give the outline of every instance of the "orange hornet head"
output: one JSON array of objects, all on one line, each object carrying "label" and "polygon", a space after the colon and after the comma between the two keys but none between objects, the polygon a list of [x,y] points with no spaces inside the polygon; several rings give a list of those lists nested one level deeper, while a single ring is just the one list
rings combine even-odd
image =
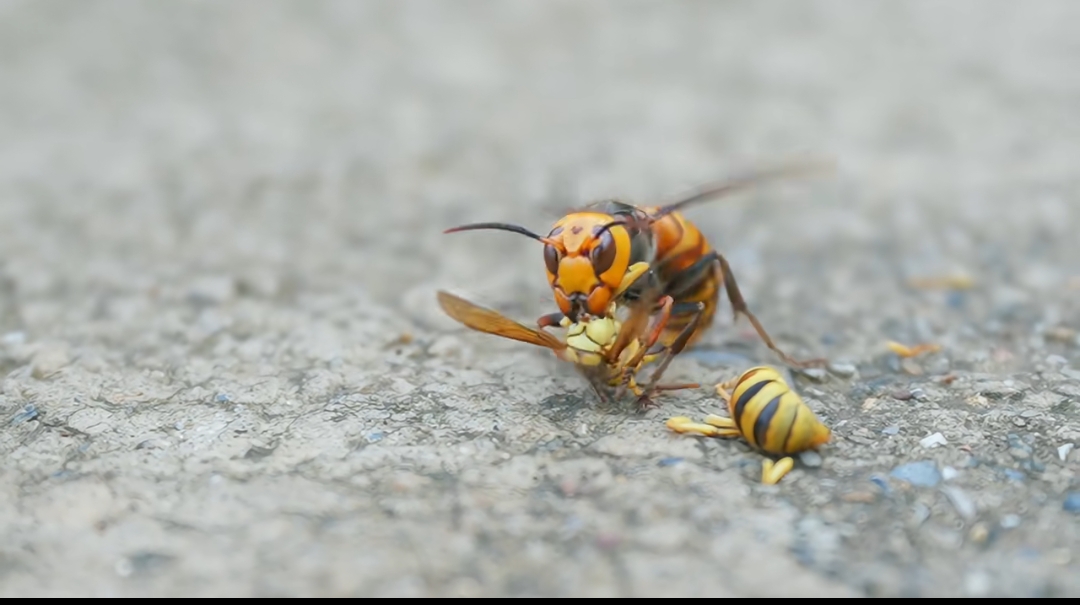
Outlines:
[{"label": "orange hornet head", "polygon": [[544,257],[549,283],[553,289],[555,300],[561,311],[573,322],[581,321],[584,316],[604,316],[630,265],[631,253],[631,239],[625,225],[606,214],[587,212],[569,214],[554,225],[545,242]]},{"label": "orange hornet head", "polygon": [[494,229],[510,231],[536,239],[544,244],[544,259],[549,283],[553,290],[555,300],[561,312],[573,322],[581,321],[586,316],[604,316],[630,267],[631,251],[631,237],[624,223],[607,214],[588,212],[579,212],[568,215],[557,221],[547,236],[543,237],[519,226],[502,223],[477,223],[449,229],[444,233],[480,229]]}]

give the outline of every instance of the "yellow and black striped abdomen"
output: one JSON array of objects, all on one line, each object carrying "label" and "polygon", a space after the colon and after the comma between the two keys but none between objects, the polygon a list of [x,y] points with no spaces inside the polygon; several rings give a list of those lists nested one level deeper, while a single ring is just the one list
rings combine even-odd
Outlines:
[{"label": "yellow and black striped abdomen", "polygon": [[795,453],[816,447],[828,441],[832,432],[819,421],[812,411],[789,386],[778,372],[769,367],[757,367],[743,373],[738,380],[729,403],[729,412],[735,425],[745,440],[753,446],[768,453],[778,455]]},{"label": "yellow and black striped abdomen", "polygon": [[[712,261],[703,266],[698,263],[712,252],[712,248],[697,227],[679,213],[670,213],[653,224],[653,232],[656,249],[655,263],[659,268],[659,277],[664,287],[664,294],[671,295],[677,304],[703,303],[704,307],[695,332],[686,345],[691,346],[697,342],[713,322],[719,300],[719,291],[723,283],[723,276],[718,263]],[[672,317],[662,337],[664,344],[670,344],[694,318],[692,314],[683,313]],[[648,208],[648,212],[655,213],[658,208]]]},{"label": "yellow and black striped abdomen", "polygon": [[[703,307],[698,325],[692,337],[687,341],[687,346],[692,346],[697,343],[714,321],[718,307],[719,293],[723,280],[721,271],[718,265],[710,269],[711,277],[699,281],[691,291],[683,293],[675,299],[675,303],[702,303]],[[661,339],[665,345],[670,345],[693,319],[693,315],[684,313],[680,315],[672,315]]]}]

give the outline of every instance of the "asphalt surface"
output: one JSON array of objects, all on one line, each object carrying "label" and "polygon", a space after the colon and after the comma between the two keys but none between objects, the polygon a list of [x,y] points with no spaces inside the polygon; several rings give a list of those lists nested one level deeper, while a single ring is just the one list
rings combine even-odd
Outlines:
[{"label": "asphalt surface", "polygon": [[[1080,451],[1080,353],[1080,76],[1076,2],[255,2],[147,3],[0,1],[0,595],[14,596],[1080,596]],[[703,183],[801,156],[830,159],[836,173],[761,187],[687,212],[729,260],[751,308],[792,355],[829,357],[832,371],[794,376],[796,388],[833,433],[833,440],[774,487],[758,484],[761,457],[739,442],[672,434],[664,420],[721,411],[709,388],[665,394],[657,411],[599,404],[580,375],[542,349],[469,331],[442,315],[434,295],[442,287],[527,323],[554,309],[538,243],[507,233],[441,234],[460,222],[504,219],[542,232],[567,210],[603,197],[651,204]],[[725,304],[701,346],[677,358],[667,377],[710,385],[774,357]],[[939,344],[938,351],[901,360],[885,344]],[[952,277],[950,288],[916,287],[912,280]]]}]

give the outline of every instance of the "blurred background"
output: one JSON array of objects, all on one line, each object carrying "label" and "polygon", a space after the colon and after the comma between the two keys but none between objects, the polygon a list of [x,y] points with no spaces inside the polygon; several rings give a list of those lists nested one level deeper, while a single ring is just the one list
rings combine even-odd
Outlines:
[{"label": "blurred background", "polygon": [[[444,430],[438,440],[403,431],[394,447],[458,444],[471,439],[486,412],[441,416],[429,399],[407,400],[414,387],[505,382],[513,388],[501,425],[557,388],[576,390],[571,372],[550,377],[557,364],[520,345],[464,335],[435,306],[437,287],[465,294],[526,322],[553,309],[538,244],[508,233],[441,234],[464,221],[512,221],[545,232],[566,210],[609,196],[644,204],[666,199],[700,184],[807,156],[836,162],[835,174],[794,180],[703,205],[687,214],[729,258],[751,307],[773,333],[801,354],[870,359],[886,338],[951,345],[960,361],[952,367],[1002,375],[1075,360],[1080,304],[1080,4],[1067,1],[0,1],[0,334],[11,334],[0,367],[9,373],[0,408],[13,412],[31,402],[72,426],[83,396],[143,392],[153,402],[176,390],[174,378],[194,402],[220,398],[214,379],[244,386],[253,405],[278,400],[314,412],[342,393],[363,392],[357,408],[402,403],[374,419],[357,412],[363,431],[393,422],[425,422]],[[113,584],[158,559],[122,558],[145,532],[95,534],[95,519],[129,519],[118,511],[136,500],[151,519],[183,510],[183,497],[139,495],[162,483],[202,480],[229,467],[235,478],[286,473],[296,465],[318,459],[328,478],[361,472],[343,472],[328,451],[351,452],[362,429],[313,428],[290,457],[231,467],[246,449],[168,451],[156,463],[132,452],[147,434],[188,416],[166,406],[142,412],[142,429],[118,429],[133,417],[76,427],[111,447],[73,463],[80,475],[100,478],[108,467],[134,478],[99,501],[63,486],[31,489],[70,453],[70,442],[27,447],[23,436],[7,436],[5,453],[24,452],[3,479],[18,494],[0,508],[25,521],[41,503],[68,521],[68,503],[109,502],[67,525],[72,548],[52,532],[49,517],[24,525],[9,520],[4,539],[40,554],[10,554],[22,569],[11,594],[190,594],[195,585],[218,594],[618,594],[621,576],[576,576],[563,550],[512,561],[483,580],[456,584],[448,570],[410,577],[415,551],[396,551],[400,535],[319,551],[322,530],[295,529],[274,503],[281,493],[254,485],[236,497],[252,505],[237,513],[189,502],[209,527],[238,527],[276,519],[261,539],[222,530],[229,537],[204,551],[163,530],[159,550],[186,562],[157,584]],[[947,580],[971,572],[950,547],[863,545],[861,559],[887,563],[856,573],[858,560],[826,571],[869,594],[990,594],[984,572],[960,588]],[[332,481],[286,490],[335,493],[357,526],[420,534],[458,529],[419,495],[415,518],[363,511],[399,483],[373,479],[355,492],[337,492]],[[971,293],[912,293],[909,278],[971,277]],[[664,594],[671,578],[704,577],[668,560],[667,576],[643,576],[629,594]],[[940,570],[915,581],[909,568],[872,589],[869,578],[939,553]],[[721,346],[734,338],[724,305],[706,346]],[[525,448],[556,429],[533,417],[519,435]],[[251,424],[289,442],[276,407]],[[384,346],[402,334],[417,338],[417,349],[387,360]],[[348,569],[365,548],[388,554],[354,578]],[[513,561],[552,573],[547,579],[513,580]],[[519,536],[517,522],[489,518],[491,536]],[[747,579],[733,594],[770,594],[769,582]],[[799,594],[840,594],[807,579]],[[74,363],[61,382],[40,382],[50,371]],[[645,561],[678,546],[644,545]],[[280,392],[258,391],[286,368]],[[1051,548],[1053,531],[1033,534],[1029,542]],[[221,562],[229,577],[183,557]],[[1011,569],[1009,553],[979,569]],[[701,565],[728,565],[727,555],[702,556]],[[431,357],[462,349],[435,371]],[[1021,580],[1009,594],[1039,593]],[[939,428],[912,429],[915,441]]]},{"label": "blurred background", "polygon": [[[1008,2],[827,2],[462,2],[198,2],[150,7],[108,2],[4,1],[2,5],[1,124],[5,224],[27,226],[5,236],[7,252],[49,248],[33,221],[59,221],[86,251],[91,262],[109,246],[159,252],[124,255],[130,265],[195,255],[202,264],[243,262],[332,287],[339,281],[362,284],[389,305],[425,279],[479,285],[488,273],[508,273],[512,283],[544,293],[539,250],[529,242],[498,234],[440,235],[441,229],[468,220],[511,220],[542,231],[568,208],[601,197],[622,197],[644,203],[720,178],[804,154],[837,161],[839,175],[784,187],[781,204],[774,189],[697,209],[691,217],[725,247],[785,245],[774,214],[795,215],[805,254],[837,239],[863,248],[889,240],[889,225],[912,224],[923,206],[954,228],[892,250],[895,263],[947,263],[952,249],[976,238],[1063,235],[1076,225],[1059,185],[1073,176],[1078,149],[1076,44],[1069,29],[1078,9],[1066,1],[1023,6]],[[993,198],[1007,198],[1020,220],[1039,223],[1021,234],[1005,216],[979,224]]]}]

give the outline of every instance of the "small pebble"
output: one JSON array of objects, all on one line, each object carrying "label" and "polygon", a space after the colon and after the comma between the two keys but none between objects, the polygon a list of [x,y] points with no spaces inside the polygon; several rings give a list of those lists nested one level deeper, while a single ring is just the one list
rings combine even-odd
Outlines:
[{"label": "small pebble", "polygon": [[1018,482],[1022,482],[1025,477],[1024,473],[1013,469],[1004,469],[1003,472],[1007,478],[1013,481]]},{"label": "small pebble", "polygon": [[925,448],[930,449],[942,445],[947,445],[947,441],[940,431],[924,438],[920,441],[920,445]]},{"label": "small pebble", "polygon": [[229,395],[225,393],[220,393],[215,398],[216,402],[221,403],[226,403],[231,400]]},{"label": "small pebble", "polygon": [[988,539],[990,535],[989,528],[983,523],[977,523],[971,527],[969,534],[969,539],[976,544],[984,544]]},{"label": "small pebble", "polygon": [[928,460],[913,462],[901,465],[893,469],[890,474],[894,478],[901,480],[916,486],[925,487],[935,487],[941,480],[941,475],[938,470],[935,462]]},{"label": "small pebble", "polygon": [[1015,528],[1019,526],[1021,522],[1021,516],[1014,514],[1007,514],[1002,518],[1000,523],[1003,528],[1007,529],[1011,529]]},{"label": "small pebble", "polygon": [[953,467],[947,466],[942,469],[941,473],[944,481],[949,481],[955,478],[959,475],[959,471]]},{"label": "small pebble", "polygon": [[678,457],[667,457],[659,460],[658,464],[660,467],[664,467],[673,466],[683,462],[684,458]]},{"label": "small pebble", "polygon": [[[244,459],[256,460],[270,456],[276,448],[276,445],[271,445],[258,441],[254,441],[244,455]],[[214,479],[217,479],[219,476],[215,474]]]},{"label": "small pebble", "polygon": [[1080,513],[1080,492],[1071,492],[1064,498],[1063,509],[1068,512]]},{"label": "small pebble", "polygon": [[1048,356],[1045,360],[1047,364],[1053,367],[1063,367],[1068,365],[1068,360],[1060,355],[1053,354]]},{"label": "small pebble", "polygon": [[929,399],[928,395],[926,393],[923,389],[919,388],[915,388],[910,390],[910,396],[915,399],[919,401],[925,401]]},{"label": "small pebble", "polygon": [[894,399],[901,401],[906,401],[912,399],[913,396],[911,391],[906,389],[898,389],[900,390],[893,391],[891,395]]},{"label": "small pebble", "polygon": [[899,434],[900,427],[893,425],[882,429],[881,433],[884,435],[888,435],[890,436]]},{"label": "small pebble", "polygon": [[817,452],[810,450],[799,453],[800,460],[802,464],[810,468],[816,468],[821,466],[823,462],[822,456]]},{"label": "small pebble", "polygon": [[1058,454],[1061,461],[1064,462],[1067,460],[1069,454],[1074,448],[1074,443],[1066,443],[1058,448]]},{"label": "small pebble", "polygon": [[835,375],[845,378],[851,377],[855,374],[857,369],[855,365],[850,363],[833,363],[828,366],[828,370]]},{"label": "small pebble", "polygon": [[946,486],[941,489],[950,501],[958,513],[964,520],[969,521],[973,519],[977,513],[977,507],[974,501],[963,490],[958,487],[952,486]]},{"label": "small pebble", "polygon": [[806,368],[799,371],[805,376],[817,382],[823,382],[827,377],[827,373],[825,369],[821,368]]}]

